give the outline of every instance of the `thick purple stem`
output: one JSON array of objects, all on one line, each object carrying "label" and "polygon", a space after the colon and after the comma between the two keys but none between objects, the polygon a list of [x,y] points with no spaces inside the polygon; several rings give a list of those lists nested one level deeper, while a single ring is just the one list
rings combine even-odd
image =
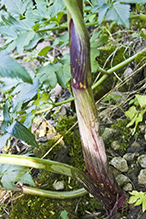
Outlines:
[{"label": "thick purple stem", "polygon": [[86,31],[84,36],[77,31],[72,18],[71,17],[69,21],[70,41],[71,69],[72,79],[72,87],[74,95],[75,101],[76,110],[78,119],[83,152],[84,157],[86,166],[86,174],[91,181],[88,183],[84,183],[79,180],[80,183],[95,197],[100,201],[105,208],[107,212],[108,218],[116,219],[116,210],[123,205],[126,197],[122,189],[118,185],[108,163],[103,140],[99,130],[99,123],[97,117],[96,107],[94,101],[93,93],[91,87],[91,77],[90,54],[90,48],[89,37]]},{"label": "thick purple stem", "polygon": [[73,87],[73,91],[75,99],[76,110],[79,123],[79,127],[82,144],[83,152],[84,157],[86,166],[86,173],[90,178],[91,185],[86,189],[98,199],[102,204],[105,208],[110,219],[115,213],[116,209],[123,205],[125,199],[125,195],[122,189],[118,185],[108,163],[103,140],[100,135],[99,128],[99,124],[98,120],[92,92],[91,88],[85,89],[80,90]]}]

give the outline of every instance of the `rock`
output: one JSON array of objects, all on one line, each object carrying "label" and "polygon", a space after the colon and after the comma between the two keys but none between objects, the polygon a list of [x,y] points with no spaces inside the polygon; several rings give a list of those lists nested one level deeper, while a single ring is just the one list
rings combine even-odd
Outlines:
[{"label": "rock", "polygon": [[117,181],[119,186],[121,186],[130,181],[130,179],[126,176],[122,174],[120,174],[116,177],[116,181]]},{"label": "rock", "polygon": [[126,191],[132,191],[132,184],[130,183],[128,183],[122,188]]},{"label": "rock", "polygon": [[[124,80],[125,79],[127,79],[133,72],[133,70],[129,67],[127,67],[123,73]],[[132,82],[132,79],[129,80],[125,83],[130,86],[131,86]]]},{"label": "rock", "polygon": [[138,176],[138,183],[141,184],[145,185],[146,187],[146,169],[142,169],[140,172],[140,174]]},{"label": "rock", "polygon": [[106,127],[103,134],[102,135],[104,141],[105,141],[111,138],[111,136],[112,138],[114,134],[115,136],[116,130],[115,129],[109,128]]},{"label": "rock", "polygon": [[123,157],[125,160],[130,161],[134,160],[135,156],[136,157],[140,155],[136,152],[134,153],[126,153]]},{"label": "rock", "polygon": [[51,97],[57,96],[62,93],[62,87],[57,83],[55,87],[55,88],[52,89],[52,92]]},{"label": "rock", "polygon": [[64,188],[64,181],[57,181],[56,183],[56,180],[53,184],[54,189],[57,190],[63,190]]},{"label": "rock", "polygon": [[141,146],[138,142],[134,141],[136,142],[133,142],[129,148],[127,148],[127,153],[132,153],[141,151]]},{"label": "rock", "polygon": [[140,156],[139,156],[137,160],[138,162],[142,168],[146,168],[146,155],[142,155]]},{"label": "rock", "polygon": [[110,164],[114,166],[116,168],[122,172],[127,172],[128,171],[128,167],[127,162],[124,158],[120,157],[114,157],[110,162]]},{"label": "rock", "polygon": [[119,150],[123,147],[117,142],[119,141],[113,141],[111,144],[112,149],[117,150]]},{"label": "rock", "polygon": [[141,146],[140,145],[138,142],[134,141],[131,145],[131,147],[137,148]]}]

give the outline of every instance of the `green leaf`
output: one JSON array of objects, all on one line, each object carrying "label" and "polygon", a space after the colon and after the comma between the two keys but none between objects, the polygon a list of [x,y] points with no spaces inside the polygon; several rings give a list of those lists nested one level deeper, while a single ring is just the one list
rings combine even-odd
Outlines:
[{"label": "green leaf", "polygon": [[102,7],[99,8],[98,13],[99,14],[98,19],[98,23],[101,24],[104,18],[104,16],[105,16],[107,11],[110,6],[110,4],[103,4]]},{"label": "green leaf", "polygon": [[101,46],[105,44],[106,41],[107,43],[108,37],[107,35],[102,35],[97,41],[91,42],[91,46],[92,48],[96,48]]},{"label": "green leaf", "polygon": [[8,133],[4,134],[4,135],[0,137],[0,149],[1,149],[5,146],[6,142],[8,139],[8,137],[9,139],[11,135]]},{"label": "green leaf", "polygon": [[146,107],[146,95],[141,95],[137,94],[135,95],[137,99],[140,106],[142,107]]},{"label": "green leaf", "polygon": [[125,4],[121,4],[118,2],[114,2],[116,3],[111,4],[106,14],[106,18],[109,20],[113,20],[117,22],[116,23],[124,26],[128,28],[129,28],[129,20],[130,10],[130,6]]},{"label": "green leaf", "polygon": [[20,179],[19,180],[17,179],[19,181],[23,184],[28,184],[34,186],[35,186],[35,184],[33,180],[31,175],[27,172],[25,174],[20,177],[19,175]]},{"label": "green leaf", "polygon": [[4,120],[9,123],[11,121],[10,116],[9,109],[8,102],[7,100],[4,106],[3,112]]},{"label": "green leaf", "polygon": [[140,198],[136,201],[135,206],[138,206],[142,204],[142,200]]},{"label": "green leaf", "polygon": [[58,64],[59,68],[55,71],[56,73],[58,82],[62,88],[66,88],[66,83],[71,79],[70,64],[71,63],[67,63],[63,65],[63,68],[62,65]]},{"label": "green leaf", "polygon": [[25,51],[26,50],[29,50],[34,48],[38,42],[38,41],[43,39],[43,36],[41,34],[35,33],[34,38],[33,36],[32,40],[30,40],[29,44],[24,46]]},{"label": "green leaf", "polygon": [[24,67],[23,67],[12,58],[4,51],[0,51],[0,75],[1,77],[16,78],[22,79],[23,81],[28,83],[32,83],[32,80],[30,76]]},{"label": "green leaf", "polygon": [[3,33],[4,39],[8,40],[5,42],[8,43],[17,38],[17,32],[16,34],[15,30],[13,26],[1,26],[0,28],[0,32],[2,35]]},{"label": "green leaf", "polygon": [[14,14],[23,15],[23,14],[26,10],[28,7],[32,7],[32,1],[28,0],[23,1],[21,0],[10,0],[12,1],[8,0],[5,0],[5,7],[6,7],[8,12],[12,14]]},{"label": "green leaf", "polygon": [[37,68],[37,71],[38,73],[36,78],[41,82],[39,83],[44,83],[50,86],[52,87],[50,88],[54,88],[56,86],[57,82],[57,78],[55,73],[56,65],[54,64],[50,64],[52,63],[48,64],[48,65]]},{"label": "green leaf", "polygon": [[59,47],[61,47],[69,43],[69,36],[68,32],[63,34],[59,37],[57,37],[53,43],[52,47],[60,44],[61,46]]},{"label": "green leaf", "polygon": [[129,199],[128,203],[131,204],[135,203],[139,197],[135,196],[131,196]]},{"label": "green leaf", "polygon": [[27,32],[22,32],[20,33],[15,41],[16,45],[17,45],[17,49],[18,53],[21,53],[24,49],[25,46],[29,45],[30,41],[34,38],[35,34],[35,32],[33,31],[25,31]]},{"label": "green leaf", "polygon": [[101,101],[105,102],[108,101],[112,99],[113,99],[113,93],[111,93]]},{"label": "green leaf", "polygon": [[23,81],[16,78],[10,78],[6,77],[4,78],[0,78],[0,80],[2,83],[2,85],[1,90],[6,91],[7,91],[19,84],[19,83]]},{"label": "green leaf", "polygon": [[18,139],[20,139],[30,145],[34,146],[38,146],[37,141],[36,143],[35,137],[26,127],[17,121],[14,121],[13,124],[6,129],[8,133],[12,135]]},{"label": "green leaf", "polygon": [[130,118],[131,120],[137,113],[137,111],[135,106],[131,106],[133,107],[130,107],[128,111],[125,112],[126,117]]},{"label": "green leaf", "polygon": [[135,128],[137,128],[138,123],[142,122],[143,118],[143,113],[144,115],[145,111],[140,111],[138,115],[137,116],[135,123]]},{"label": "green leaf", "polygon": [[146,1],[144,0],[119,0],[119,2],[121,2],[125,3],[123,2],[127,3],[131,3],[142,4],[146,3]]},{"label": "green leaf", "polygon": [[46,55],[51,48],[50,46],[47,46],[43,48],[38,54],[38,55],[42,56]]},{"label": "green leaf", "polygon": [[142,209],[143,213],[144,212],[146,211],[146,193],[143,198]]},{"label": "green leaf", "polygon": [[[12,190],[14,187],[14,183],[18,182],[25,183],[29,184],[34,186],[34,183],[30,174],[26,172],[30,169],[26,167],[16,166],[12,165],[0,164],[0,176],[2,177],[1,182],[4,188],[8,190]],[[26,179],[24,178],[25,176],[26,178]]]},{"label": "green leaf", "polygon": [[91,72],[97,72],[99,65],[97,59],[96,61],[96,57],[100,55],[100,51],[99,50],[95,48],[91,48],[90,50],[90,54],[91,66]]},{"label": "green leaf", "polygon": [[23,124],[25,127],[29,129],[32,125],[33,118],[35,117],[33,113],[33,116],[30,112],[29,114],[27,114],[26,118]]},{"label": "green leaf", "polygon": [[33,82],[33,84],[23,83],[24,84],[19,84],[17,88],[15,91],[14,89],[15,93],[17,89],[17,92],[20,88],[20,91],[17,96],[17,97],[13,103],[13,112],[18,112],[20,109],[23,103],[25,103],[30,100],[36,95],[39,88],[39,81],[36,79],[34,79]]},{"label": "green leaf", "polygon": [[58,15],[57,14],[57,13],[63,10],[65,6],[62,0],[55,0],[54,3],[50,8],[50,9],[52,12],[52,16]]},{"label": "green leaf", "polygon": [[100,34],[101,33],[96,30],[94,30],[94,31],[91,38],[90,39],[90,43],[95,42],[93,41],[97,40],[98,36],[99,37]]},{"label": "green leaf", "polygon": [[60,215],[62,219],[70,219],[68,217],[68,213],[65,211],[61,212],[61,215]]}]

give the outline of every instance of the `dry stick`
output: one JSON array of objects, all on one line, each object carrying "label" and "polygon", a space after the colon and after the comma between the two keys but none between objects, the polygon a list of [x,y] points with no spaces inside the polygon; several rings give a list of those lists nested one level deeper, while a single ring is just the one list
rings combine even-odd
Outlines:
[{"label": "dry stick", "polygon": [[43,159],[51,152],[53,148],[61,142],[66,134],[67,134],[76,126],[78,122],[75,122],[74,125],[73,125],[67,130],[65,134],[61,136],[57,142],[45,153],[42,158]]},{"label": "dry stick", "polygon": [[97,104],[103,99],[111,93],[117,88],[119,88],[119,87],[124,85],[129,79],[130,81],[130,78],[134,76],[136,74],[146,66],[146,62],[145,64],[140,67],[140,68],[135,71],[124,80],[117,85],[107,93],[99,99],[96,103]]}]

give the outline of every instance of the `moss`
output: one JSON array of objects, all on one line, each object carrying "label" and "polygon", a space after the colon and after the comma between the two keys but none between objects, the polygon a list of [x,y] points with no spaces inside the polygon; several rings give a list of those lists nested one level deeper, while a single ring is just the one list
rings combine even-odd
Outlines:
[{"label": "moss", "polygon": [[[95,212],[101,208],[102,208],[95,198],[91,197],[88,194],[80,198],[63,200],[51,199],[46,198],[37,196],[25,195],[14,202],[13,207],[9,219],[18,219],[36,218],[38,219],[49,218],[53,219],[60,218],[60,215],[63,210],[66,210],[70,219],[79,218],[82,216],[87,214],[86,211]],[[69,164],[81,169],[85,169],[84,161],[83,159],[81,145],[80,137],[78,127],[74,127],[69,133],[64,136],[64,142],[65,146],[69,148],[69,153],[70,159]],[[42,189],[54,190],[53,186],[54,180],[64,180],[64,191],[67,191],[80,188],[78,182],[71,178],[62,175],[50,173],[49,171],[43,171],[41,170],[37,176],[35,183],[37,187],[42,187]],[[63,117],[58,123],[56,127],[57,132],[60,135],[64,135],[69,128],[76,122],[76,117]],[[40,152],[38,148],[35,152],[36,155],[40,157],[40,153],[44,153],[54,142],[54,139],[48,141],[48,144],[46,146],[40,145]],[[50,159],[54,159],[54,154],[57,154],[62,147],[62,145],[57,146],[53,149],[54,153],[50,154]],[[75,208],[77,210],[75,213]]]},{"label": "moss", "polygon": [[[120,46],[118,50],[117,48],[117,44],[114,45],[108,44],[105,47],[101,48],[100,49],[100,55],[101,56],[97,57],[97,61],[99,62],[99,65],[103,67],[107,59],[109,58],[109,59],[106,65],[106,67],[107,71],[110,67],[111,69],[111,58],[112,60],[112,67],[118,64],[123,61],[124,61],[125,58],[128,58],[128,54],[126,52],[125,54],[125,49],[124,45],[123,47]],[[109,57],[113,52],[113,54],[110,59]],[[102,56],[102,60],[101,58]]]},{"label": "moss", "polygon": [[[125,47],[121,47],[116,51],[117,47],[117,45],[113,45],[109,44],[102,48],[100,48],[100,56],[96,58],[100,66],[103,67],[105,63],[109,56],[113,53],[113,55],[107,62],[105,69],[107,70],[111,68],[111,59],[112,61],[112,67],[118,64],[123,61],[124,61],[124,57],[127,58],[128,58],[128,54],[123,52],[125,51]],[[114,83],[115,84],[117,80],[117,78],[114,74],[110,74],[104,82],[105,83],[101,83],[94,91],[94,96],[95,100],[97,100],[99,99],[111,90]],[[123,73],[123,69],[119,69],[116,73],[117,73],[119,77],[121,77]],[[94,81],[96,76],[98,75],[92,75],[92,81]],[[116,52],[114,55],[115,50]]]},{"label": "moss", "polygon": [[[86,195],[80,199],[62,200],[56,200],[40,197],[35,196],[25,195],[15,202],[10,216],[9,219],[25,219],[32,218],[41,219],[45,218],[50,219],[48,218],[55,219],[60,218],[60,215],[63,210],[66,210],[70,219],[74,219],[75,217],[79,218],[87,213],[85,212],[88,211],[92,212],[96,211],[99,206],[94,198],[90,198],[89,195]],[[76,214],[75,211],[77,207],[78,204],[78,209]]]},{"label": "moss", "polygon": [[[141,63],[142,64],[144,64],[146,60],[146,51],[143,52],[134,59],[135,63],[137,64]],[[142,63],[141,62],[142,60]]]},{"label": "moss", "polygon": [[[54,135],[56,136],[52,136],[52,138],[48,139],[49,140],[45,143],[40,143],[38,147],[34,149],[34,152],[33,150],[35,157],[39,157],[40,158],[50,149],[51,149],[52,146],[59,140],[61,136],[58,134]],[[55,150],[51,151],[45,158],[53,159],[56,153],[61,150],[64,146],[64,144],[62,140],[56,147]]]},{"label": "moss", "polygon": [[[128,119],[119,119],[116,124],[112,125],[112,129],[113,128],[117,131],[116,135],[114,135],[114,140],[118,141],[119,142],[122,147],[123,145],[123,151],[126,150],[127,147],[129,142],[130,142],[131,138],[131,136],[130,138],[131,134],[129,130],[130,129],[126,127],[128,123]],[[113,140],[113,139],[111,140],[112,142]]]}]

